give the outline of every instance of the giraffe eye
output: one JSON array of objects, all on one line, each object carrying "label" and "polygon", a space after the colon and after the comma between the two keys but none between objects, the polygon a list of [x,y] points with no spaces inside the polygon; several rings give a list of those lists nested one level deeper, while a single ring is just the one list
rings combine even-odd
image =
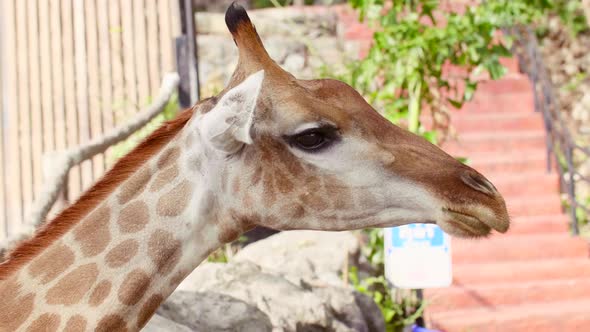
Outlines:
[{"label": "giraffe eye", "polygon": [[323,126],[325,127],[311,128],[292,136],[286,137],[291,146],[309,152],[316,152],[325,149],[338,139],[337,128],[330,126]]},{"label": "giraffe eye", "polygon": [[317,149],[327,142],[326,138],[320,133],[314,132],[296,136],[294,139],[294,141],[299,148],[306,150],[310,150]]}]

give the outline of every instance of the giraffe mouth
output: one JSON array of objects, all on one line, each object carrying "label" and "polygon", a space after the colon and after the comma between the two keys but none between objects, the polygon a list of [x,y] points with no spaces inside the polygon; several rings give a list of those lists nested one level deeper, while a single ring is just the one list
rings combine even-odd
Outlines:
[{"label": "giraffe mouth", "polygon": [[449,233],[454,235],[466,237],[477,237],[489,235],[492,229],[493,228],[479,218],[469,213],[449,208],[443,208],[443,211],[446,218],[438,225]]}]

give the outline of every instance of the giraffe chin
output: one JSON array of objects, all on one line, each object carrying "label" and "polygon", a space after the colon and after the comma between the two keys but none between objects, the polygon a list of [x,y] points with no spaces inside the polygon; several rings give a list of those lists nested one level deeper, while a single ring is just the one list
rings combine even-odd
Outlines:
[{"label": "giraffe chin", "polygon": [[475,216],[461,212],[449,209],[443,209],[444,215],[444,219],[436,223],[445,231],[453,236],[470,238],[475,237],[484,237],[490,234],[492,230],[492,227],[485,223]]}]

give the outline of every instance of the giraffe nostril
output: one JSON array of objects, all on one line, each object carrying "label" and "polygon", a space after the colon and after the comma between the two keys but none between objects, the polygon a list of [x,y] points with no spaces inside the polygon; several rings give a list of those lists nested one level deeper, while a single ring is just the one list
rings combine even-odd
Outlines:
[{"label": "giraffe nostril", "polygon": [[482,176],[476,173],[472,172],[466,172],[461,175],[461,180],[467,185],[473,189],[489,195],[493,196],[497,195],[497,190],[492,183]]}]

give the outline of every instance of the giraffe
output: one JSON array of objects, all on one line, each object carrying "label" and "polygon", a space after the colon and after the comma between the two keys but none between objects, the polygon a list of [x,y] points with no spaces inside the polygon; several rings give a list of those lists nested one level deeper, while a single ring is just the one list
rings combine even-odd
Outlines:
[{"label": "giraffe", "polygon": [[436,223],[452,235],[463,237],[484,237],[493,231],[506,232],[510,224],[503,197],[485,177],[421,138],[389,123],[349,86],[336,80],[299,80],[279,67],[268,55],[245,10],[234,2],[226,11],[226,22],[239,52],[238,65],[227,86],[218,96],[201,101],[158,129],[126,156],[76,202],[39,230],[33,238],[19,245],[0,268],[0,331],[139,331],[177,285],[216,248],[258,225],[284,230],[294,229],[341,230],[402,225],[411,222]]}]

